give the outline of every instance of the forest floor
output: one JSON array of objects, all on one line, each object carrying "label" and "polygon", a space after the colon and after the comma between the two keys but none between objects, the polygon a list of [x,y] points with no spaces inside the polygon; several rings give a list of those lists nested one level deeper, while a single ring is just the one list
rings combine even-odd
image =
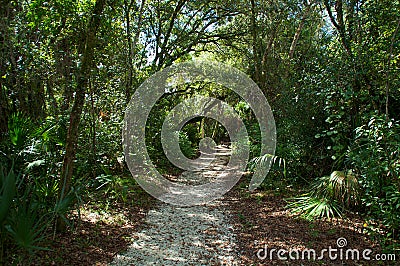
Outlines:
[{"label": "forest floor", "polygon": [[[148,265],[396,265],[395,263],[346,259],[345,254],[347,249],[357,249],[361,255],[364,250],[371,249],[370,258],[382,250],[376,242],[371,241],[363,230],[363,222],[358,216],[348,214],[346,218],[325,220],[312,222],[296,217],[286,209],[286,198],[296,195],[297,191],[262,191],[248,192],[247,187],[250,177],[245,175],[232,190],[222,198],[202,206],[186,207],[177,207],[156,201],[138,187],[124,199],[124,204],[101,206],[97,203],[89,203],[81,208],[79,223],[66,234],[56,235],[51,244],[51,251],[40,251],[31,263],[35,265],[109,265]],[[294,258],[297,250],[300,256],[304,250],[315,250],[317,258],[323,249],[342,249],[344,256],[332,260],[326,252],[321,260],[308,260],[294,259],[282,260],[278,258],[277,250],[282,249],[292,252]],[[346,240],[346,245],[338,247],[337,239]],[[275,250],[270,258],[270,251]]]}]

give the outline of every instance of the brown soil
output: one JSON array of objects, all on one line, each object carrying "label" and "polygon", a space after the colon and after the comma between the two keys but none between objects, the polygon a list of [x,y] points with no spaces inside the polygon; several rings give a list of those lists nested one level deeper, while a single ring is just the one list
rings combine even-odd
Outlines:
[{"label": "brown soil", "polygon": [[[346,218],[321,220],[312,222],[295,216],[284,207],[288,204],[284,199],[290,196],[268,192],[250,192],[237,186],[234,190],[230,191],[225,200],[229,202],[228,206],[232,214],[240,251],[239,255],[244,265],[396,265],[396,262],[369,261],[363,260],[361,252],[366,249],[374,250],[369,256],[373,258],[375,254],[382,253],[381,249],[377,243],[370,240],[363,227],[363,221],[354,214],[348,214]],[[338,254],[337,260],[331,260],[327,252],[323,256],[322,260],[301,260],[303,250],[315,249],[317,259],[321,254],[321,250],[330,248],[338,249],[337,253],[332,253],[332,257]],[[350,254],[347,260],[345,253],[347,249],[358,249],[360,253],[360,261],[352,260]],[[293,251],[291,260],[286,252],[283,256],[286,260],[279,259],[277,253],[278,249]],[[338,238],[346,238],[347,245],[339,249],[337,243]],[[340,249],[344,252],[340,261]],[[256,254],[261,249],[260,253],[261,259]],[[295,254],[297,249],[299,255]],[[273,248],[272,257],[270,255]],[[306,258],[308,253],[304,253]]]}]

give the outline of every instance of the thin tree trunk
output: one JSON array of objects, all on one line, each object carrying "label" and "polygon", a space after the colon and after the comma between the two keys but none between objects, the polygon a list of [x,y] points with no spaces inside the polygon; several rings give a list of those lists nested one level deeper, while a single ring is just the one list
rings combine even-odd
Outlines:
[{"label": "thin tree trunk", "polygon": [[205,136],[205,120],[204,116],[201,120],[200,125],[200,134],[201,138],[204,138]]},{"label": "thin tree trunk", "polygon": [[127,61],[128,68],[126,80],[125,89],[126,102],[129,102],[130,98],[131,95],[130,90],[132,86],[133,64],[132,51],[132,40],[131,33],[130,16],[130,12],[132,7],[133,1],[134,0],[131,0],[129,4],[126,0],[124,2],[124,8],[126,24],[126,34],[128,50]]},{"label": "thin tree trunk", "polygon": [[350,48],[349,41],[346,36],[346,31],[344,23],[343,10],[343,4],[342,0],[338,0],[335,5],[336,15],[336,20],[332,12],[329,0],[324,0],[324,3],[328,14],[332,23],[339,33],[340,39],[345,50],[350,57],[353,57],[353,55]]},{"label": "thin tree trunk", "polygon": [[0,65],[0,142],[8,131],[8,127],[9,105],[7,99],[8,94],[7,93],[6,79],[5,78],[7,71],[7,63],[9,52],[10,41],[9,30],[9,24],[12,19],[11,15],[9,10],[11,6],[11,1],[3,1],[0,10]]},{"label": "thin tree trunk", "polygon": [[264,52],[261,64],[262,66],[263,72],[266,68],[266,65],[268,57],[270,54],[270,52],[274,43],[277,33],[279,29],[279,27],[281,23],[281,21],[278,21],[275,26],[272,32],[270,37],[269,37],[267,45]]},{"label": "thin tree trunk", "polygon": [[8,108],[8,104],[6,98],[6,94],[5,89],[3,89],[2,81],[0,79],[0,142],[5,136],[5,135],[8,131],[8,114],[9,116]]},{"label": "thin tree trunk", "polygon": [[256,10],[255,1],[251,0],[251,32],[252,36],[253,56],[255,70],[254,77],[257,83],[260,83],[261,67],[259,63],[259,59],[258,52],[257,43],[256,14]]},{"label": "thin tree trunk", "polygon": [[[176,5],[172,14],[171,15],[166,32],[164,34],[162,44],[161,42],[159,46],[160,48],[160,52],[155,54],[157,55],[156,56],[154,60],[157,64],[157,71],[158,71],[164,66],[166,59],[168,51],[166,49],[172,33],[176,19],[177,19],[180,12],[187,1],[188,0],[179,0]],[[163,21],[159,20],[159,23],[164,23]],[[159,31],[162,27],[160,26]],[[158,39],[160,40],[159,36]]]},{"label": "thin tree trunk", "polygon": [[130,101],[132,87],[133,85],[133,78],[134,72],[133,61],[134,55],[136,52],[136,48],[139,40],[143,18],[143,13],[146,0],[142,0],[138,12],[136,26],[137,24],[135,35],[132,41],[131,26],[131,21],[130,12],[132,8],[133,0],[129,3],[125,0],[124,4],[125,6],[126,33],[128,48],[128,59],[127,57],[128,64],[128,68],[126,82],[125,94],[126,98],[126,102]]},{"label": "thin tree trunk", "polygon": [[142,0],[141,3],[138,15],[137,22],[137,28],[135,36],[133,42],[133,51],[131,52],[135,53],[136,47],[139,41],[139,40],[141,29],[143,18],[144,7],[146,2],[146,0]]},{"label": "thin tree trunk", "polygon": [[[81,67],[78,74],[77,85],[75,95],[74,103],[71,110],[70,119],[66,142],[66,148],[60,179],[60,186],[59,201],[63,200],[69,191],[73,174],[74,166],[74,161],[76,156],[76,152],[79,133],[79,125],[85,100],[85,95],[87,88],[94,53],[94,49],[96,42],[96,34],[101,21],[101,15],[103,12],[106,0],[97,0],[95,4],[93,13],[87,28],[83,56],[81,62]],[[65,230],[65,225],[60,218],[58,224],[58,230]]]},{"label": "thin tree trunk", "polygon": [[91,156],[92,156],[91,160],[92,164],[92,177],[95,178],[96,176],[96,154],[97,152],[96,147],[97,143],[96,138],[96,130],[97,114],[95,110],[94,97],[94,91],[91,80],[89,78],[89,86],[90,98],[91,108],[90,106],[91,112],[91,127],[90,132],[92,140],[92,151]]},{"label": "thin tree trunk", "polygon": [[292,59],[295,51],[296,46],[300,37],[301,32],[304,26],[306,20],[310,12],[312,3],[311,5],[310,3],[309,5],[307,5],[302,17],[302,18],[298,26],[292,41],[289,52],[289,59]]}]

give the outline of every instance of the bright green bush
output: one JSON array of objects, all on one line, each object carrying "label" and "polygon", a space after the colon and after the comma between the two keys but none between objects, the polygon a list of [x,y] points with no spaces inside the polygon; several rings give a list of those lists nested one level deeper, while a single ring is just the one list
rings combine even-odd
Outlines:
[{"label": "bright green bush", "polygon": [[356,137],[354,142],[348,152],[348,159],[359,174],[362,191],[361,198],[366,216],[370,219],[376,220],[384,225],[387,230],[387,236],[399,239],[400,218],[400,121],[388,120],[383,116],[376,115],[371,117],[367,124],[356,129]]}]

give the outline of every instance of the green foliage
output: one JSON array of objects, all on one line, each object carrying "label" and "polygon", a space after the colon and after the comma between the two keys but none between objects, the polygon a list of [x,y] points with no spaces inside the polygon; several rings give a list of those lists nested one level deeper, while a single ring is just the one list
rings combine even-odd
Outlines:
[{"label": "green foliage", "polygon": [[356,137],[354,142],[348,152],[348,159],[355,168],[360,174],[360,183],[362,190],[361,200],[365,209],[365,213],[368,219],[378,220],[383,224],[388,232],[387,235],[395,238],[399,238],[400,212],[400,147],[400,122],[393,120],[388,120],[383,116],[378,115],[370,118],[368,124],[361,126],[356,129]]},{"label": "green foliage", "polygon": [[4,169],[0,169],[0,220],[0,224],[3,224],[4,220],[6,219],[9,212],[11,208],[14,197],[16,193],[16,178],[14,173],[12,170],[8,173],[4,173]]},{"label": "green foliage", "polygon": [[266,155],[259,156],[252,159],[249,163],[249,169],[252,170],[256,167],[265,167],[269,162],[272,166],[276,166],[275,165],[282,169],[282,174],[285,179],[286,177],[286,163],[285,159],[279,157],[274,155],[268,154],[264,154]]},{"label": "green foliage", "polygon": [[195,149],[193,144],[189,139],[188,135],[186,132],[180,131],[179,134],[179,143],[182,153],[188,158],[193,158],[196,154],[196,149]]},{"label": "green foliage", "polygon": [[330,176],[326,176],[318,178],[313,182],[308,192],[300,197],[297,197],[289,199],[290,202],[287,207],[291,209],[292,212],[310,220],[317,218],[331,218],[337,216],[341,216],[344,209],[354,207],[359,204],[360,191],[358,181],[356,177],[351,170],[346,172],[342,171],[333,171]]},{"label": "green foliage", "polygon": [[358,206],[360,202],[360,189],[359,185],[358,180],[352,170],[346,171],[336,171],[332,172],[330,176],[326,176],[318,178],[311,186],[311,194],[322,197],[326,199],[332,199],[340,203],[341,206],[349,209]]},{"label": "green foliage", "polygon": [[260,129],[257,122],[253,120],[246,120],[246,115],[248,118],[249,114],[244,114],[240,117],[245,121],[246,128],[249,138],[249,148],[250,152],[249,156],[252,160],[253,159],[259,156],[261,152],[261,136]]},{"label": "green foliage", "polygon": [[11,259],[11,250],[21,250],[23,254],[32,255],[33,250],[44,250],[41,243],[46,236],[45,231],[53,219],[43,220],[50,217],[46,209],[43,213],[42,207],[39,203],[38,199],[31,195],[35,191],[35,187],[27,187],[20,189],[25,186],[20,174],[16,176],[12,168],[7,173],[4,169],[0,173],[0,179],[2,180],[0,198],[1,207],[0,211],[1,219],[0,227],[1,243],[6,249],[1,251],[0,256],[0,261],[6,261]]},{"label": "green foliage", "polygon": [[22,113],[15,113],[10,116],[8,125],[9,131],[8,131],[11,143],[15,146],[16,149],[21,149],[26,143],[28,137],[30,132],[29,133],[30,127],[30,120],[22,115]]},{"label": "green foliage", "polygon": [[270,163],[270,170],[260,186],[260,189],[271,190],[275,190],[276,193],[284,192],[290,184],[289,184],[288,180],[286,164],[286,160],[278,156],[273,155],[269,154],[264,154],[266,155],[258,156],[250,160],[248,164],[248,171],[252,172],[259,167],[265,167]]},{"label": "green foliage", "polygon": [[45,250],[45,248],[39,246],[41,241],[45,238],[44,230],[46,230],[47,226],[43,220],[38,217],[38,213],[36,212],[34,207],[28,204],[29,203],[20,202],[20,205],[14,210],[12,212],[9,218],[9,223],[5,227],[14,242],[18,248],[30,252],[34,250]]},{"label": "green foliage", "polygon": [[287,208],[290,208],[293,213],[298,214],[302,217],[308,220],[312,220],[318,218],[332,218],[337,216],[341,216],[340,205],[336,201],[332,200],[322,197],[318,197],[309,194],[305,194],[305,195],[291,199],[293,202],[289,203]]},{"label": "green foliage", "polygon": [[[62,126],[62,122],[51,117],[39,124],[33,122],[21,114],[11,115],[9,126],[10,141],[6,140],[1,144],[2,156],[0,162],[0,224],[1,244],[7,248],[1,251],[0,260],[12,261],[12,251],[19,250],[27,256],[31,256],[33,251],[43,249],[43,241],[47,236],[48,229],[55,224],[55,218],[61,216],[65,218],[65,214],[70,210],[78,195],[78,189],[74,188],[63,200],[59,200],[58,168],[62,159],[61,149],[65,142]],[[25,259],[24,256],[14,259]]]}]

